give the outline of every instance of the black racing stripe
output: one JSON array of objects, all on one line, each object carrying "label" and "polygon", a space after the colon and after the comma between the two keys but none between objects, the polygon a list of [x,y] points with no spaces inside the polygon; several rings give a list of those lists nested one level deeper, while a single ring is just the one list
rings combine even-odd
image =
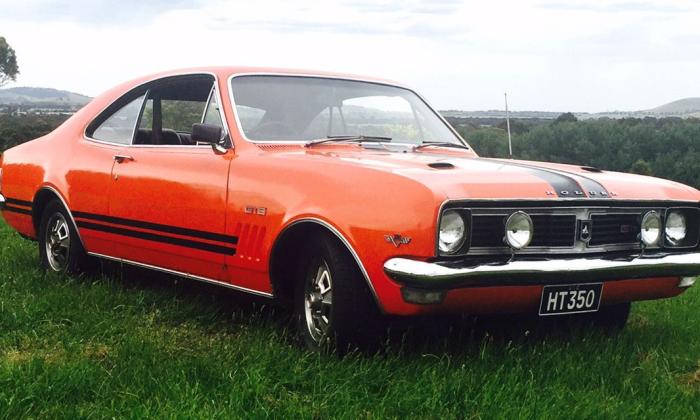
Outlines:
[{"label": "black racing stripe", "polygon": [[234,236],[225,235],[211,232],[195,230],[168,225],[159,224],[136,220],[95,214],[76,211],[72,213],[74,217],[78,218],[94,220],[109,223],[145,229],[154,230],[167,233],[175,234],[209,240],[223,242],[231,244],[237,244],[238,238]]},{"label": "black racing stripe", "polygon": [[549,183],[558,197],[585,197],[587,196],[583,188],[575,179],[568,175],[555,171],[531,165],[524,164],[519,162],[514,162],[503,160],[495,160],[484,158],[481,159],[492,161],[505,165],[518,167],[530,170],[532,174]]},{"label": "black racing stripe", "polygon": [[8,205],[5,205],[4,210],[5,211],[11,212],[28,215],[32,215],[32,211],[28,209],[21,208]]},{"label": "black racing stripe", "polygon": [[31,208],[33,206],[32,202],[28,201],[20,200],[7,197],[6,196],[5,200],[7,204],[12,204]]},{"label": "black racing stripe", "polygon": [[610,197],[610,194],[606,188],[600,183],[584,175],[560,169],[544,168],[534,165],[528,165],[518,161],[518,164],[532,168],[559,174],[570,177],[578,183],[582,187],[584,192],[588,197],[595,198],[606,198]]},{"label": "black racing stripe", "polygon": [[581,184],[590,198],[605,198],[610,197],[610,192],[599,182],[580,174],[576,173],[571,173],[580,179]]},{"label": "black racing stripe", "polygon": [[112,226],[78,220],[77,225],[82,228],[99,231],[146,240],[202,250],[227,255],[235,255],[236,251],[235,247],[228,247],[184,239],[166,236]]}]

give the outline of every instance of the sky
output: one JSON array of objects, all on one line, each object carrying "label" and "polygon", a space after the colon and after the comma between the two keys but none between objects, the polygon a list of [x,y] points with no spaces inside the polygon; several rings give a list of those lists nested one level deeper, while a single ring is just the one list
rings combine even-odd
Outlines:
[{"label": "sky", "polygon": [[128,0],[114,1],[92,0],[0,0],[0,31],[17,53],[21,74],[12,86],[52,87],[94,96],[125,80],[162,70],[205,65],[245,65],[324,70],[391,78],[418,90],[437,109],[487,110],[503,108],[503,93],[507,91],[511,110],[528,110],[592,112],[647,109],[684,97],[700,96],[700,2],[691,0],[589,0],[585,1],[525,0],[506,1],[410,0]]}]

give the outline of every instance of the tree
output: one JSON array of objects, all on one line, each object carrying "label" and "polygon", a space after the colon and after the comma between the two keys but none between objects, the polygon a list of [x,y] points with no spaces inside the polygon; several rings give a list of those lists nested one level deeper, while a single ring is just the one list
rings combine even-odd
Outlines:
[{"label": "tree", "polygon": [[19,73],[19,69],[15,52],[13,48],[7,43],[5,37],[0,37],[0,86],[2,86],[8,82],[16,80],[16,77]]},{"label": "tree", "polygon": [[644,175],[652,175],[653,173],[651,166],[648,162],[642,159],[638,159],[638,160],[634,162],[632,166],[630,167],[629,172]]},{"label": "tree", "polygon": [[567,122],[577,122],[578,120],[574,114],[570,112],[566,112],[558,116],[555,121],[556,123]]}]

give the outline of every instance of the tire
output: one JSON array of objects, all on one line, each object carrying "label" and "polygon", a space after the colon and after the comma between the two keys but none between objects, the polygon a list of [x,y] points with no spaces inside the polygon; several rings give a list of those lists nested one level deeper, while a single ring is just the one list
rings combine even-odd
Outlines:
[{"label": "tire", "polygon": [[341,354],[357,348],[363,348],[380,342],[381,316],[374,299],[357,264],[346,248],[337,239],[326,234],[313,235],[302,250],[295,279],[294,310],[298,333],[301,339],[308,348],[317,351],[336,351]]},{"label": "tire", "polygon": [[49,272],[65,273],[71,275],[79,275],[87,271],[90,260],[84,249],[74,224],[67,211],[59,201],[54,200],[47,204],[41,216],[38,234],[40,261],[42,268]]}]

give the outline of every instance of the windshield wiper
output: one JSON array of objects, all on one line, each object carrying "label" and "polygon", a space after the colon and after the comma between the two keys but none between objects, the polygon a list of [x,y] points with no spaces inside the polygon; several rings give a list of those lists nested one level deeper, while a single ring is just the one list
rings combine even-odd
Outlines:
[{"label": "windshield wiper", "polygon": [[413,150],[418,150],[422,148],[429,147],[447,147],[458,148],[467,150],[471,149],[465,145],[460,143],[444,142],[435,142],[424,142],[419,145],[414,146]]},{"label": "windshield wiper", "polygon": [[329,136],[325,138],[310,141],[304,144],[305,147],[311,147],[315,145],[332,142],[389,142],[393,139],[391,137],[375,136],[353,135],[349,135],[345,136]]}]

